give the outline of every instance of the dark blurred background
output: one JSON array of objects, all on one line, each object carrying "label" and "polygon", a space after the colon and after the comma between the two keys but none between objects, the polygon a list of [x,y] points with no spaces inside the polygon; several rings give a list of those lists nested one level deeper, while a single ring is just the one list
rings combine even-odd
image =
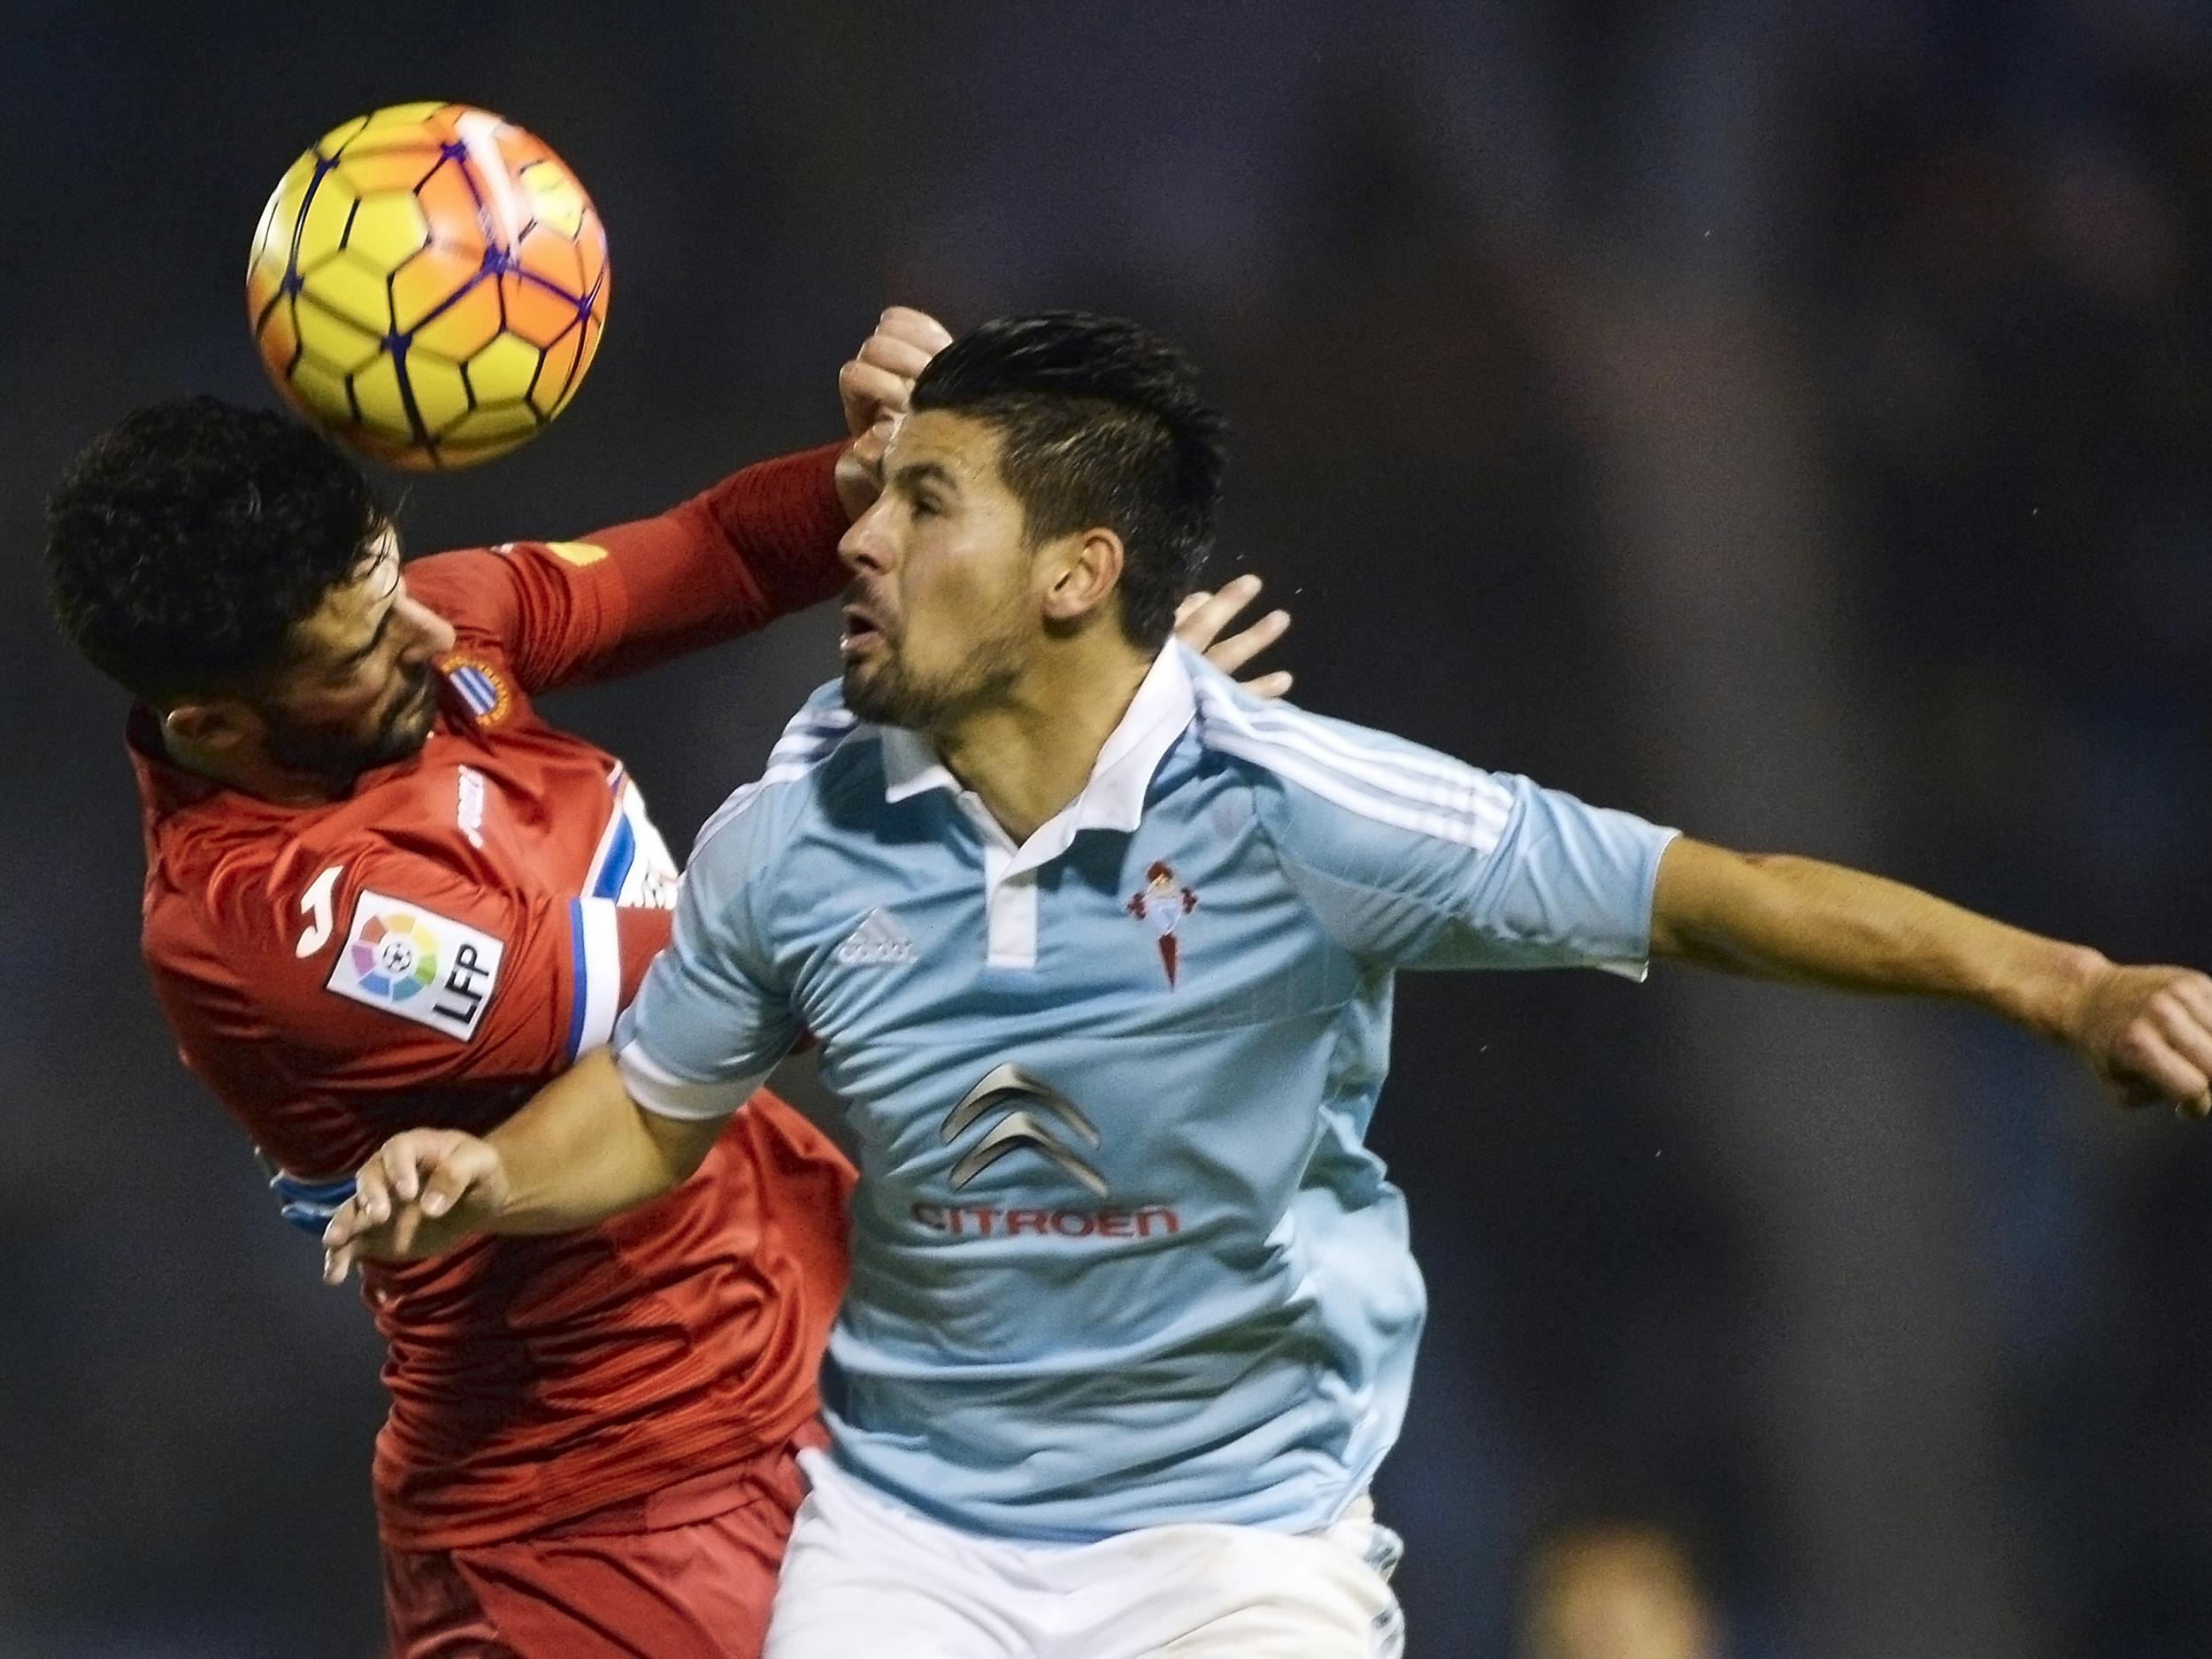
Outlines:
[{"label": "dark blurred background", "polygon": [[[139,839],[115,693],[65,654],[40,600],[38,498],[74,446],[133,403],[194,388],[270,403],[243,322],[246,245],[268,189],[303,145],[347,114],[410,97],[476,101],[539,132],[580,171],[608,221],[616,276],[607,344],[574,407],[535,445],[475,472],[403,485],[415,549],[579,532],[667,503],[736,464],[834,432],[833,371],[891,300],[966,323],[1047,304],[1125,310],[1189,342],[1236,425],[1222,569],[1250,565],[1292,608],[1299,700],[1732,842],[1854,860],[2126,957],[2212,962],[2204,853],[2212,701],[2212,10],[2200,0],[1396,0],[1076,5],[742,4],[148,7],[15,0],[0,49],[0,175],[7,231],[0,408],[6,541],[0,699],[11,714],[0,1044],[14,1099],[0,1118],[0,1655],[365,1656],[380,1630],[365,1462],[381,1405],[365,1311],[317,1286],[312,1244],[280,1225],[238,1134],[180,1070],[136,960]],[[1839,1001],[1662,971],[1642,989],[1590,975],[1409,982],[1376,1141],[1408,1190],[1434,1310],[1409,1426],[1377,1494],[1410,1547],[1400,1579],[1417,1658],[1517,1653],[1532,1532],[1574,1515],[1654,1519],[1690,1550],[1731,1659],[2199,1659],[2212,1649],[2212,1142],[2167,1118],[2114,1113],[2065,1056],[1970,1014]],[[826,616],[637,682],[557,703],[562,718],[628,757],[679,846],[833,663]]]}]

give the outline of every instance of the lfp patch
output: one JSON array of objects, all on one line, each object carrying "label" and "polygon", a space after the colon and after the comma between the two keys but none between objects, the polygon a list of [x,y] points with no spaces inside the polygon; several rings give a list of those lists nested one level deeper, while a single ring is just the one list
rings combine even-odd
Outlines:
[{"label": "lfp patch", "polygon": [[334,963],[326,988],[343,997],[426,1025],[460,1041],[472,1041],[494,991],[505,945],[499,939],[407,901],[365,889],[357,900],[347,943]]},{"label": "lfp patch", "polygon": [[402,910],[366,917],[348,947],[358,987],[372,995],[396,1002],[408,1001],[434,985],[439,966],[436,934],[417,916]]},{"label": "lfp patch", "polygon": [[515,695],[502,669],[481,657],[456,653],[442,658],[440,666],[449,683],[467,710],[473,723],[480,728],[495,726],[504,720],[514,708]]}]

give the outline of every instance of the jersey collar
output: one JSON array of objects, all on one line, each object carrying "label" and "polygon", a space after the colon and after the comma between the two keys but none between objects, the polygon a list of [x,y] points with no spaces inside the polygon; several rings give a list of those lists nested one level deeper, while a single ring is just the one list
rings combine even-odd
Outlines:
[{"label": "jersey collar", "polygon": [[[1103,744],[1083,790],[1058,814],[1038,829],[1022,849],[1024,864],[1038,864],[1064,850],[1079,830],[1095,828],[1133,832],[1141,825],[1144,800],[1154,773],[1195,714],[1195,695],[1191,672],[1179,644],[1171,639],[1154,661],[1123,717]],[[963,794],[963,787],[925,735],[907,728],[886,727],[880,749],[887,803],[896,803],[936,788]]]}]

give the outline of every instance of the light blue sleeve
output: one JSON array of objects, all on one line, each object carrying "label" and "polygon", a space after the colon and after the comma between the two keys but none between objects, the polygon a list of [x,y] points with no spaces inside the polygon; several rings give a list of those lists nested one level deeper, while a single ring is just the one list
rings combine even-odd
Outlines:
[{"label": "light blue sleeve", "polygon": [[652,964],[637,995],[616,1025],[613,1046],[627,1092],[641,1106],[670,1117],[700,1120],[729,1116],[742,1105],[796,1040],[800,1027],[761,933],[756,902],[787,803],[758,783],[735,794],[703,830],[680,886],[672,942]]},{"label": "light blue sleeve", "polygon": [[1648,959],[1654,886],[1662,851],[1675,833],[1628,813],[1594,807],[1520,776],[1488,773],[1394,735],[1240,697],[1233,709],[1210,698],[1225,729],[1207,741],[1250,763],[1256,813],[1290,879],[1332,935],[1352,954],[1379,966],[1415,969],[1514,969],[1591,965],[1641,979]]}]

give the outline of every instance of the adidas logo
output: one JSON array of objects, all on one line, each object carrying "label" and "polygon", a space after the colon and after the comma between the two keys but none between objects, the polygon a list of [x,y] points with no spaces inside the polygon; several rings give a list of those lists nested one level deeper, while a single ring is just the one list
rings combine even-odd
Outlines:
[{"label": "adidas logo", "polygon": [[855,929],[835,948],[834,958],[845,965],[880,965],[911,963],[918,956],[916,945],[891,916],[879,908],[870,910]]}]

